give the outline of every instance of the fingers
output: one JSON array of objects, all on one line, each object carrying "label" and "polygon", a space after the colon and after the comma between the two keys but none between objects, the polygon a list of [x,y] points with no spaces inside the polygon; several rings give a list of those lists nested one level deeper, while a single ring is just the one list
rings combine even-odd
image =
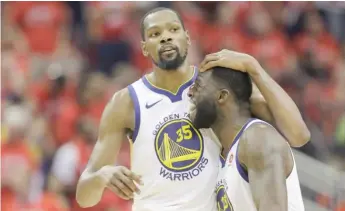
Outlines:
[{"label": "fingers", "polygon": [[125,175],[119,175],[119,180],[130,189],[132,193],[135,192],[139,194],[140,192],[140,191],[136,185],[131,178]]},{"label": "fingers", "polygon": [[208,70],[209,70],[214,67],[219,66],[219,62],[217,61],[211,61],[205,64],[205,65],[200,68],[200,72],[204,72]]},{"label": "fingers", "polygon": [[140,195],[140,190],[134,182],[135,181],[139,183],[139,184],[143,184],[141,180],[141,177],[135,174],[131,171],[128,169],[124,167],[120,167],[117,171],[113,172],[112,177],[109,182],[108,187],[122,198],[127,200],[133,198],[133,193],[135,192]]},{"label": "fingers", "polygon": [[133,198],[133,192],[123,181],[118,178],[113,178],[110,183],[111,185],[109,186],[113,186],[113,187],[118,189],[116,193],[122,194],[123,195],[127,197],[128,198]]},{"label": "fingers", "polygon": [[137,175],[128,169],[123,169],[123,171],[124,175],[125,175],[138,183],[138,184],[143,185],[143,183],[141,179],[141,176]]},{"label": "fingers", "polygon": [[108,187],[108,188],[118,196],[123,199],[127,200],[132,199],[126,195],[122,190],[112,184],[110,184],[106,186]]},{"label": "fingers", "polygon": [[207,70],[207,68],[205,68],[205,65],[210,62],[219,60],[220,58],[219,54],[218,53],[214,53],[212,54],[208,54],[201,63],[200,66],[200,71],[203,72]]}]

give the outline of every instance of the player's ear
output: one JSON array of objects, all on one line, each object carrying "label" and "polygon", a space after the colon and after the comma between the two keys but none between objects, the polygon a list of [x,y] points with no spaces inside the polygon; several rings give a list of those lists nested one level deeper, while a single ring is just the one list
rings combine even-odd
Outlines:
[{"label": "player's ear", "polygon": [[188,30],[185,30],[185,34],[187,39],[187,42],[189,46],[191,45],[191,41]]},{"label": "player's ear", "polygon": [[146,47],[146,42],[145,41],[141,41],[141,46],[142,52],[145,57],[147,57],[149,54]]},{"label": "player's ear", "polygon": [[217,100],[219,104],[224,104],[229,97],[231,97],[230,94],[230,93],[227,89],[223,89],[218,92]]}]

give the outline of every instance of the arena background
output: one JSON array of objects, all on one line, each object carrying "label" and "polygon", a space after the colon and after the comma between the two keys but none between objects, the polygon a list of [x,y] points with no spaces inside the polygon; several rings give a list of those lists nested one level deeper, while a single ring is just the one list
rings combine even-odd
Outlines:
[{"label": "arena background", "polygon": [[[74,193],[78,177],[86,163],[97,135],[97,129],[102,111],[107,101],[113,93],[135,81],[150,69],[150,61],[143,57],[140,50],[140,18],[151,8],[158,6],[170,7],[179,11],[192,38],[192,46],[189,52],[189,59],[197,65],[206,53],[214,52],[224,48],[248,53],[257,58],[270,74],[290,95],[299,107],[312,134],[311,143],[295,151],[301,185],[307,211],[345,211],[345,2],[339,2],[143,2],[1,2],[1,135],[1,207],[3,211],[36,210],[80,210],[75,206]],[[130,211],[130,202],[121,200],[109,192],[105,192],[102,202],[96,207],[85,210]],[[125,140],[118,160],[119,164],[129,166],[128,144]]]}]

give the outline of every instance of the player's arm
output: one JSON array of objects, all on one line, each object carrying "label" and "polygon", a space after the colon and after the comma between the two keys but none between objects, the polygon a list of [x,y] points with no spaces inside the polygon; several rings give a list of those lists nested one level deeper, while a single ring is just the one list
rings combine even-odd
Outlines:
[{"label": "player's arm", "polygon": [[[136,187],[132,181],[127,178],[138,179],[137,176],[124,167],[114,166],[118,154],[123,140],[125,139],[127,128],[131,128],[131,121],[133,110],[133,106],[127,89],[123,89],[115,94],[111,100],[108,103],[103,112],[99,129],[99,135],[88,164],[81,176],[77,184],[76,197],[77,201],[81,207],[90,207],[95,205],[100,201],[105,187],[109,188],[123,198],[127,198],[128,199],[132,192],[128,189],[132,188],[135,192]],[[121,188],[131,186],[122,191]]]},{"label": "player's arm", "polygon": [[[249,65],[252,69],[247,71],[251,77],[258,89],[257,91],[254,85],[254,91],[253,95],[251,99],[251,109],[254,114],[260,118],[271,123],[274,123],[287,139],[291,146],[295,147],[299,147],[305,145],[310,139],[310,133],[304,121],[303,120],[298,108],[294,102],[290,97],[266,72],[257,62],[253,62],[253,65]],[[261,91],[262,97],[260,94]]]},{"label": "player's arm", "polygon": [[249,181],[252,194],[256,207],[258,211],[288,211],[286,179],[293,167],[293,162],[290,150],[285,140],[273,127],[261,124],[255,124],[246,131],[243,141],[239,147],[239,157],[241,162],[245,164],[247,168]]}]

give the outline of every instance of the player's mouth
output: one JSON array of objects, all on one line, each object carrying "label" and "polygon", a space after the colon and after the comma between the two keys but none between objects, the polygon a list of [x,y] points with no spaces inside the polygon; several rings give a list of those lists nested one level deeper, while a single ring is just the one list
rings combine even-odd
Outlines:
[{"label": "player's mouth", "polygon": [[166,46],[162,46],[160,50],[160,53],[165,56],[171,56],[177,52],[177,47],[172,45],[164,45]]}]

